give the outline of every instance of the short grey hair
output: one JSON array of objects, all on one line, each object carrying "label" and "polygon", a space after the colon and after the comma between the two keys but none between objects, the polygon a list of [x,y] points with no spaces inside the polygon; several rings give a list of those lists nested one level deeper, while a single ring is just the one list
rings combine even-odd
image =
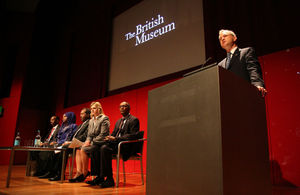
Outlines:
[{"label": "short grey hair", "polygon": [[222,30],[219,30],[219,40],[221,35],[221,34],[225,34],[226,35],[230,34],[237,38],[236,34],[231,30],[224,29],[220,29]]}]

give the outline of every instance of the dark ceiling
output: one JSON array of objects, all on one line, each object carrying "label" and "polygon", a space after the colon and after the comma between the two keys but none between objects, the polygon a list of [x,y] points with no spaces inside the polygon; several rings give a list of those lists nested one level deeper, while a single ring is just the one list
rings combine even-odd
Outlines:
[{"label": "dark ceiling", "polygon": [[[41,0],[0,0],[0,6],[2,10],[6,10],[10,12],[33,13],[34,13],[37,7],[37,6]],[[113,16],[114,16],[118,15],[131,7],[137,3],[143,1],[141,0],[104,0],[111,3],[113,7]],[[102,1],[100,0],[91,0],[94,1]],[[77,0],[73,0],[75,1]]]}]

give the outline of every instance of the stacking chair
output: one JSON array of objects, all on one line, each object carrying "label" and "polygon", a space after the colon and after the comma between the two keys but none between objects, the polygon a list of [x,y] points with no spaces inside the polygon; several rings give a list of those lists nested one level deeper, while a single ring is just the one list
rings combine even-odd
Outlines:
[{"label": "stacking chair", "polygon": [[125,164],[122,155],[122,146],[123,146],[127,144],[135,144],[134,149],[135,147],[135,153],[127,160],[139,160],[140,162],[141,169],[141,173],[142,185],[144,185],[143,165],[142,161],[143,155],[143,147],[144,141],[146,141],[147,140],[143,138],[144,132],[145,131],[139,131],[137,135],[138,140],[137,138],[136,140],[122,141],[118,144],[118,152],[115,156],[114,154],[112,158],[117,160],[117,168],[116,183],[116,187],[120,186],[119,185],[119,172],[120,160],[122,159],[123,168],[123,172],[124,184],[126,183],[125,170]]}]

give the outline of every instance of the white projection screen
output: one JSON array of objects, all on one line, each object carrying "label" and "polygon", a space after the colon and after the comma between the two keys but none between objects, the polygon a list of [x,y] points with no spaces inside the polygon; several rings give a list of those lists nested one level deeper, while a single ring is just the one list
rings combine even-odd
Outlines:
[{"label": "white projection screen", "polygon": [[109,91],[118,89],[180,71],[202,64],[205,60],[205,50],[203,12],[202,0],[145,0],[114,18],[110,69],[109,86]]}]

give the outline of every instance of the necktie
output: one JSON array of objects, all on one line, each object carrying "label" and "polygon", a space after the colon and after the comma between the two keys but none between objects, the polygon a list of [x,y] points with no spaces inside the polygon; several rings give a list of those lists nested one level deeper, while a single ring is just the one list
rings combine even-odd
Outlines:
[{"label": "necktie", "polygon": [[231,53],[229,53],[231,52],[227,53],[227,55],[225,67],[227,70],[229,67],[229,66],[231,58]]},{"label": "necktie", "polygon": [[51,138],[54,132],[55,128],[56,127],[53,127],[50,134],[49,133],[49,137],[47,138],[48,142]]},{"label": "necktie", "polygon": [[120,122],[119,128],[117,133],[115,137],[119,137],[118,136],[122,128],[124,121],[123,117]]}]

